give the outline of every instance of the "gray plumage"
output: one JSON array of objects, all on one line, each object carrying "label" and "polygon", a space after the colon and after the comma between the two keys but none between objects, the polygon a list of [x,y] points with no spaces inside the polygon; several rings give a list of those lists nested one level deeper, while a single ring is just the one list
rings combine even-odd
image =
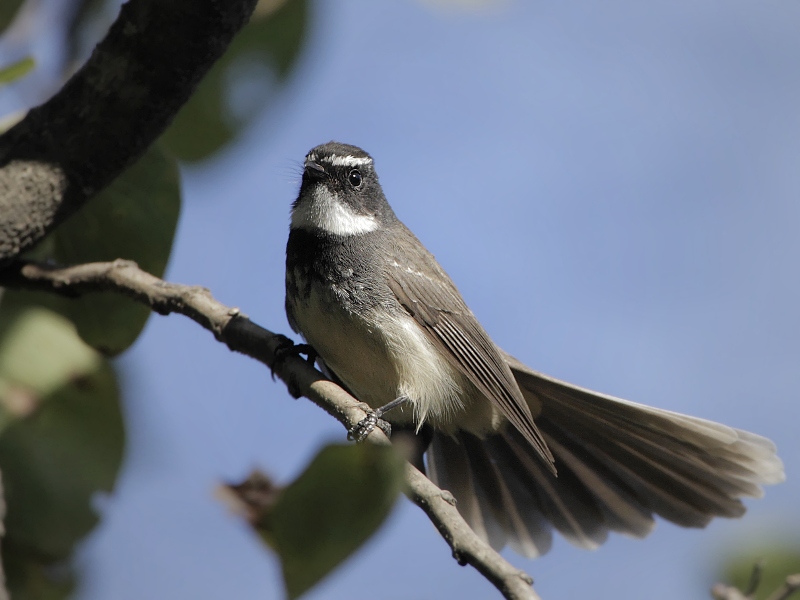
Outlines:
[{"label": "gray plumage", "polygon": [[551,526],[579,547],[597,548],[611,530],[642,538],[652,529],[655,514],[686,527],[703,527],[714,516],[739,517],[745,510],[740,497],[760,497],[762,485],[783,481],[783,467],[773,444],[765,438],[712,422],[621,400],[567,384],[533,371],[497,347],[467,307],[454,284],[416,237],[397,219],[381,191],[371,157],[359,148],[333,142],[314,148],[307,156],[300,194],[293,206],[291,231],[287,246],[286,307],[291,328],[302,334],[328,367],[354,395],[375,409],[402,395],[410,402],[383,417],[394,424],[431,425],[435,432],[427,454],[427,471],[432,480],[455,495],[461,513],[476,532],[498,548],[507,543],[528,557],[545,553],[551,545]]}]

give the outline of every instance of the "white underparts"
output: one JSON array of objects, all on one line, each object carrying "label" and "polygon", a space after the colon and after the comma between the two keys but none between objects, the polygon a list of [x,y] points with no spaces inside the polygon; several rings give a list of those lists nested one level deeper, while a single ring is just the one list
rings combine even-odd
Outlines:
[{"label": "white underparts", "polygon": [[412,399],[414,411],[414,419],[418,429],[431,416],[435,422],[449,422],[465,409],[462,400],[464,392],[461,377],[434,346],[421,329],[409,316],[398,316],[382,320],[382,328],[396,373],[398,384],[398,394]]},{"label": "white underparts", "polygon": [[295,229],[319,229],[336,235],[347,236],[362,234],[377,230],[379,226],[377,219],[371,215],[360,215],[347,205],[339,200],[338,196],[322,185],[314,186],[311,197],[302,198],[292,212],[291,227]]}]

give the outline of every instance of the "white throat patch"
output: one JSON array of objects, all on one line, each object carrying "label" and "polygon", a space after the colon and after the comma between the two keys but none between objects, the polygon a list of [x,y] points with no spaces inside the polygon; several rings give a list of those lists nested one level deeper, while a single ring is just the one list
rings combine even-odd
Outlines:
[{"label": "white throat patch", "polygon": [[339,201],[338,197],[323,186],[315,186],[312,198],[304,198],[292,212],[291,229],[319,229],[335,235],[347,236],[364,234],[378,229],[379,223],[374,216],[357,214],[347,205]]}]

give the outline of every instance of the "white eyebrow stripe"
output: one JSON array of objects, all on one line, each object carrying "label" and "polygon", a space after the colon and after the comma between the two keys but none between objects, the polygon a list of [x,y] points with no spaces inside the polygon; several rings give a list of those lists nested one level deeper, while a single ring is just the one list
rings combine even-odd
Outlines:
[{"label": "white eyebrow stripe", "polygon": [[319,157],[313,152],[307,155],[305,161],[306,164],[310,162],[319,164],[320,162],[328,164],[332,166],[347,166],[354,167],[367,165],[371,165],[374,160],[370,157],[358,157],[350,155],[339,155],[335,154]]},{"label": "white eyebrow stripe", "polygon": [[373,163],[372,159],[368,157],[357,157],[350,155],[340,155],[332,154],[328,156],[318,157],[310,155],[307,160],[314,162],[320,162],[329,164],[333,166],[348,166],[352,167],[368,165]]},{"label": "white eyebrow stripe", "polygon": [[291,229],[319,229],[335,235],[348,236],[364,234],[379,229],[379,223],[374,216],[357,214],[347,205],[339,201],[338,197],[326,188],[318,185],[313,192],[313,197],[304,199],[292,212]]}]

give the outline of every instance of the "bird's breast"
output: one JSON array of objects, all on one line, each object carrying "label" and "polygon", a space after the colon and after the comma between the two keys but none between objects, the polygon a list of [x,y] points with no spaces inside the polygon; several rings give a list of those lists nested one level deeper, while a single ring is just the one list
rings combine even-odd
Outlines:
[{"label": "bird's breast", "polygon": [[374,407],[378,407],[394,399],[398,384],[396,373],[384,335],[373,318],[357,311],[349,293],[340,286],[318,280],[307,283],[300,277],[294,277],[299,289],[305,289],[306,293],[291,298],[287,295],[287,306],[297,329],[325,362],[358,398]]},{"label": "bird's breast", "polygon": [[443,354],[394,296],[379,272],[359,267],[359,263],[342,259],[331,260],[327,251],[321,259],[319,254],[306,260],[287,260],[286,283],[286,309],[291,324],[317,352],[327,365],[357,398],[376,409],[401,396],[409,397],[410,403],[390,412],[386,417],[392,423],[399,424],[428,422],[438,429],[448,432],[465,429],[477,435],[496,429],[500,423],[492,405]]}]

